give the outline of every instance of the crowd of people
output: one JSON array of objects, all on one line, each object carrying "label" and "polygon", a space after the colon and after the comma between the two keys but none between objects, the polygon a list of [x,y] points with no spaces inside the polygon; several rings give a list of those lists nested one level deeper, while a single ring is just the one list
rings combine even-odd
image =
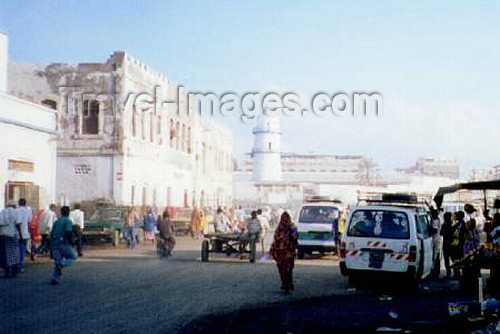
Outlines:
[{"label": "crowd of people", "polygon": [[[0,267],[4,270],[5,278],[13,278],[25,269],[26,254],[29,254],[32,261],[40,254],[48,254],[54,261],[54,269],[53,284],[59,284],[62,268],[69,265],[79,256],[83,256],[82,241],[82,232],[84,228],[84,215],[77,203],[72,211],[66,206],[62,206],[59,217],[56,212],[56,204],[51,204],[47,210],[39,210],[35,212],[28,206],[25,199],[21,198],[17,202],[13,201],[8,202],[5,209],[0,212]],[[72,248],[76,248],[76,252]]]},{"label": "crowd of people", "polygon": [[446,278],[474,278],[474,273],[468,272],[468,268],[452,267],[454,263],[458,263],[472,251],[478,247],[481,243],[488,242],[500,242],[500,213],[496,212],[492,218],[486,213],[482,218],[472,204],[465,204],[463,211],[441,213],[433,208],[431,211],[431,233],[433,237],[433,263],[434,263],[432,276],[438,278],[440,273],[441,253],[446,271]]}]

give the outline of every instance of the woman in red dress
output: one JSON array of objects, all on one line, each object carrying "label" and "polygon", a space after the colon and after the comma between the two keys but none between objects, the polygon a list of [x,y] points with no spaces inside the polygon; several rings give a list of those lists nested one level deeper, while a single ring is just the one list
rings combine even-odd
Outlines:
[{"label": "woman in red dress", "polygon": [[279,224],[274,235],[274,240],[271,246],[270,253],[273,258],[276,262],[282,283],[281,288],[284,292],[286,294],[294,290],[293,279],[293,271],[295,255],[295,250],[298,237],[298,234],[294,226],[291,221],[290,215],[285,211],[281,216]]}]

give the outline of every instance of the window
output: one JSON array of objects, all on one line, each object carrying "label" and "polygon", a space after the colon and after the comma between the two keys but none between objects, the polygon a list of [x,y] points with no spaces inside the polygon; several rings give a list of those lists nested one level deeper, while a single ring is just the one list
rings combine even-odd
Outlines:
[{"label": "window", "polygon": [[82,134],[96,135],[99,134],[99,102],[95,100],[85,100],[83,104],[82,130]]},{"label": "window", "polygon": [[187,152],[190,153],[191,153],[192,150],[191,145],[191,139],[192,141],[191,137],[192,133],[191,135],[191,129],[192,128],[188,127],[187,134]]},{"label": "window", "polygon": [[145,112],[141,112],[140,114],[141,120],[141,130],[142,136],[141,134],[142,140],[145,140],[146,136],[145,135],[145,118],[146,114]]},{"label": "window", "polygon": [[272,151],[272,143],[270,142],[269,141],[268,146],[269,151]]},{"label": "window", "polygon": [[184,190],[183,203],[184,207],[188,207],[188,190]]},{"label": "window", "polygon": [[136,110],[135,105],[133,105],[132,110],[131,122],[132,132],[132,136],[134,136],[135,137],[137,133],[137,128],[136,119],[137,115],[136,114]]},{"label": "window", "polygon": [[176,124],[175,122],[175,131],[176,135],[175,140],[175,149],[179,150],[180,148],[180,137],[179,139],[180,125],[178,121]]},{"label": "window", "polygon": [[[332,224],[338,221],[338,215],[339,211],[338,208],[330,206],[304,206],[300,212],[299,221],[301,223],[317,223]],[[281,188],[279,186],[278,190]]]},{"label": "window", "polygon": [[149,115],[150,122],[150,126],[149,130],[150,134],[150,142],[153,143],[154,141],[154,118],[152,114]]},{"label": "window", "polygon": [[173,119],[170,119],[170,127],[169,131],[170,137],[169,136],[170,142],[170,147],[173,148],[174,146],[175,130],[174,123]]},{"label": "window", "polygon": [[418,215],[420,216],[416,217],[417,221],[417,233],[422,235],[424,239],[430,237],[428,219],[427,221],[427,216],[423,215]]},{"label": "window", "polygon": [[186,151],[186,129],[185,124],[182,124],[181,131],[181,137],[180,135],[181,141],[181,149],[182,151]]},{"label": "window", "polygon": [[159,141],[160,144],[162,141],[162,128],[161,115],[158,115],[157,120],[157,130]]},{"label": "window", "polygon": [[41,102],[41,103],[43,106],[56,110],[57,110],[57,105],[56,101],[50,99],[46,99]]},{"label": "window", "polygon": [[402,212],[379,210],[358,210],[353,213],[349,226],[348,233],[349,236],[367,237],[383,238],[402,239],[409,239],[409,224],[407,215]]},{"label": "window", "polygon": [[34,172],[34,163],[25,161],[17,160],[9,160],[8,163],[8,170],[20,171],[25,172]]},{"label": "window", "polygon": [[135,186],[133,185],[132,184],[131,191],[131,205],[134,205],[135,189]]},{"label": "window", "polygon": [[171,187],[167,187],[167,206],[170,206],[171,204]]},{"label": "window", "polygon": [[142,196],[142,205],[145,206],[147,205],[147,188],[145,187],[143,187]]}]

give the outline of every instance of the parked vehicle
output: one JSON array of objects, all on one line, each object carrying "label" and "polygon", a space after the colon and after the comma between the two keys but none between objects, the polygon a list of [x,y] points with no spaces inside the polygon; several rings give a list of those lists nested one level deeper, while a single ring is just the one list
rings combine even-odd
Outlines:
[{"label": "parked vehicle", "polygon": [[190,233],[191,229],[190,225],[191,223],[192,209],[188,208],[182,208],[184,209],[180,209],[175,217],[171,219],[171,221],[175,229],[176,233],[176,234],[187,235]]},{"label": "parked vehicle", "polygon": [[342,274],[349,277],[350,283],[354,285],[361,276],[376,275],[380,273],[399,274],[415,282],[429,275],[431,271],[433,254],[432,239],[429,229],[430,222],[427,208],[418,202],[414,196],[407,196],[383,195],[381,200],[368,200],[362,205],[353,208],[346,224],[345,232],[342,238],[339,252],[340,258],[340,269]]},{"label": "parked vehicle", "polygon": [[89,219],[85,221],[83,236],[86,242],[110,242],[115,246],[119,245],[121,232],[123,231],[124,226],[125,208],[113,206],[111,207],[101,207],[96,210]]},{"label": "parked vehicle", "polygon": [[298,224],[298,229],[299,235],[297,247],[297,255],[299,259],[303,259],[305,255],[316,251],[321,253],[332,252],[336,251],[336,238],[339,238],[338,225],[340,201],[334,200],[324,197],[313,197],[301,206],[298,212],[296,220]]}]

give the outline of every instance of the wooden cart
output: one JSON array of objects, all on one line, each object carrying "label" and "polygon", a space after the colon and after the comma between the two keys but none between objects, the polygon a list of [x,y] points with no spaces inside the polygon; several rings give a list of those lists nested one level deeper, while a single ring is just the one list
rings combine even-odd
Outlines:
[{"label": "wooden cart", "polygon": [[257,248],[258,238],[247,234],[231,233],[217,233],[213,234],[205,234],[202,243],[201,256],[201,260],[205,262],[209,261],[209,253],[221,253],[230,256],[237,253],[242,258],[244,254],[249,254],[249,260],[251,263],[255,262],[257,254]]}]

